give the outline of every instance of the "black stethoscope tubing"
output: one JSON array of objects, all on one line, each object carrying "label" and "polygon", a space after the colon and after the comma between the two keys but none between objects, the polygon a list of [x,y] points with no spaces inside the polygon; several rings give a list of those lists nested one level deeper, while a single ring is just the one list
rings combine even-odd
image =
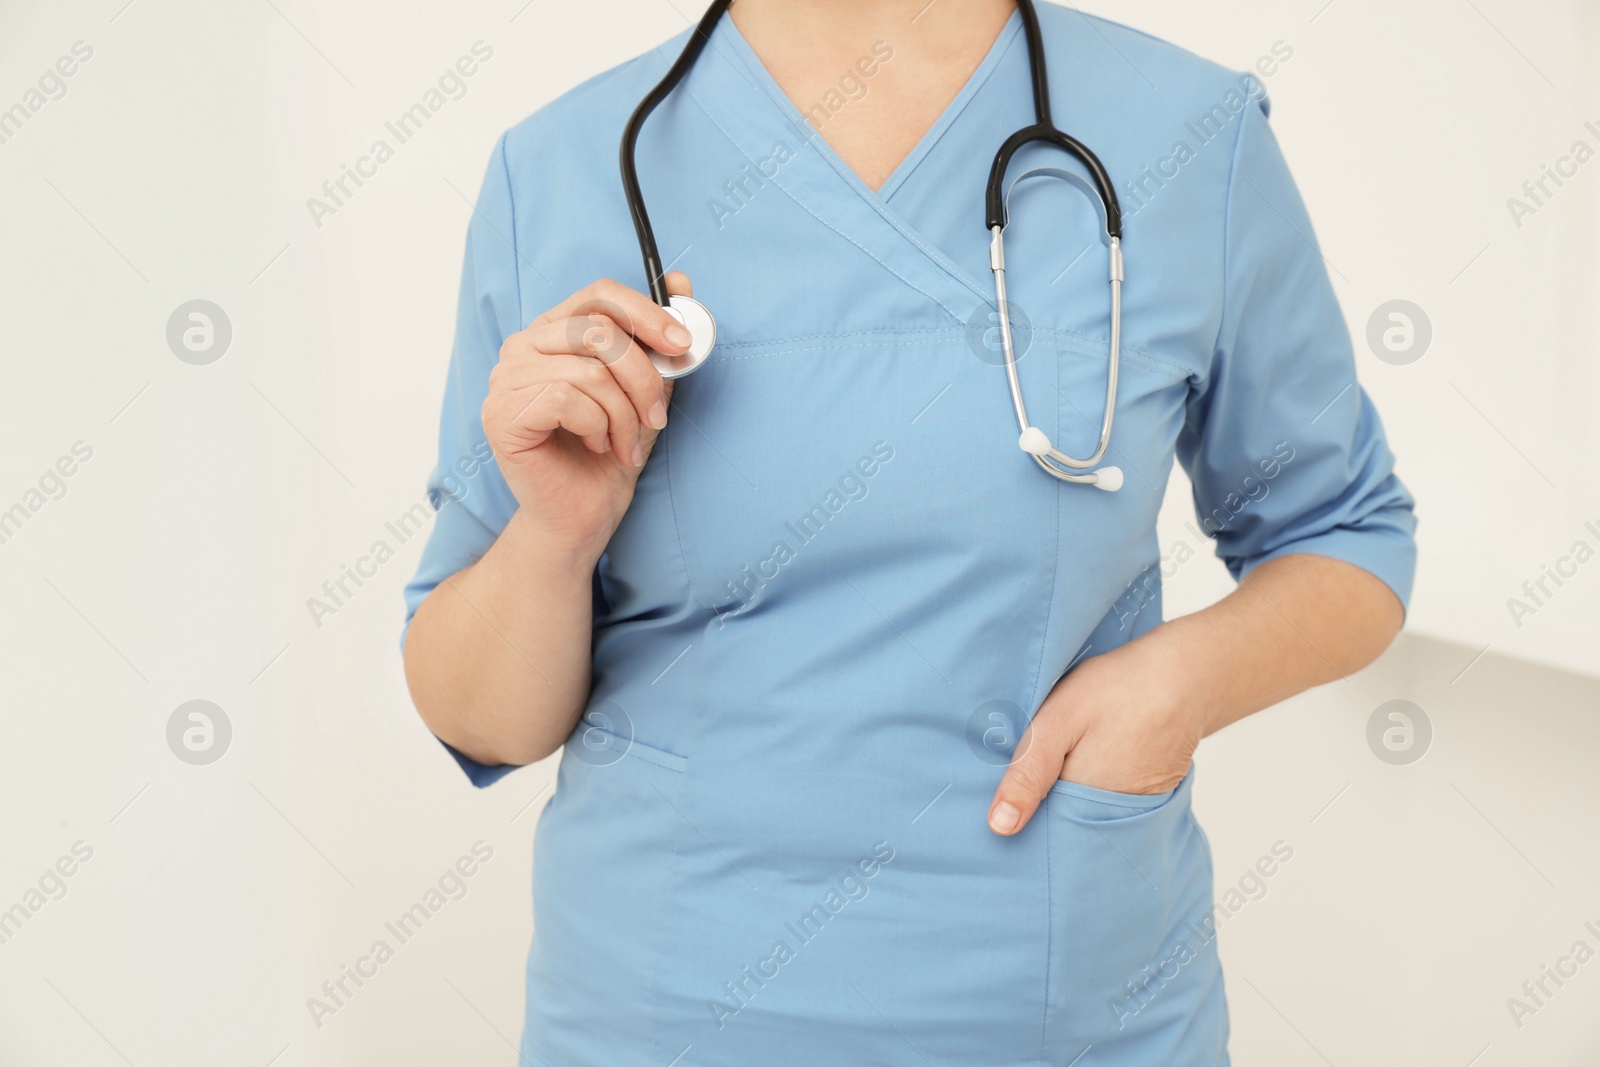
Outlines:
[{"label": "black stethoscope tubing", "polygon": [[683,51],[664,77],[640,102],[631,115],[623,133],[620,149],[620,166],[625,195],[633,221],[642,255],[651,296],[662,307],[669,306],[659,250],[643,199],[636,166],[636,143],[644,122],[653,111],[684,79],[708,43],[716,24],[731,5],[732,0],[714,0],[692,33]]}]

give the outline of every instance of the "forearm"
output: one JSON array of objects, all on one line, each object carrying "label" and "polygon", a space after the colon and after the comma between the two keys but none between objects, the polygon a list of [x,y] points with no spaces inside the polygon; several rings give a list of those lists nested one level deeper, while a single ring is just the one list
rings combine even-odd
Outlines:
[{"label": "forearm", "polygon": [[590,682],[593,569],[599,553],[595,546],[566,544],[535,528],[518,511],[483,558],[438,585],[419,608],[411,624],[405,647],[405,670],[413,700],[423,720],[435,734],[465,754],[486,764],[531,763],[555,751],[572,731],[587,699]]},{"label": "forearm", "polygon": [[1198,705],[1205,736],[1313,686],[1340,679],[1368,665],[1386,649],[1401,627],[1404,615],[1400,601],[1380,579],[1353,564],[1323,556],[1301,554],[1279,557],[1257,568],[1227,597],[1202,611],[1165,623],[1136,641],[1158,646],[1148,651],[1171,664],[1170,678],[1178,679]]}]

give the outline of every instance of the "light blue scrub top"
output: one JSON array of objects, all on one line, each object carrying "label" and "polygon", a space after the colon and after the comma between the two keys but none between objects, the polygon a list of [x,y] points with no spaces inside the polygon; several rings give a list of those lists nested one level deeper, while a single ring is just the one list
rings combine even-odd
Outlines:
[{"label": "light blue scrub top", "polygon": [[[592,696],[537,830],[524,1061],[539,1067],[866,1064],[1065,1065],[1116,1067],[1226,1064],[1226,1010],[1216,951],[1209,848],[1190,811],[1191,779],[1162,797],[1129,797],[1061,782],[1022,834],[1001,839],[984,822],[1011,741],[1006,708],[1032,713],[1075,660],[1120,646],[1160,622],[1157,514],[1174,456],[1192,476],[1200,526],[1235,576],[1286,553],[1315,553],[1356,563],[1408,598],[1414,563],[1412,504],[1355,370],[1350,341],[1300,198],[1269,127],[1260,85],[1130,29],[1041,4],[1056,122],[1099,153],[1124,200],[1127,268],[1121,386],[1111,460],[1127,473],[1120,493],[1057,483],[1021,452],[991,323],[983,186],[999,141],[1033,120],[1024,39],[1015,14],[966,88],[880,191],[872,193],[805,124],[727,18],[690,76],[644,127],[637,158],[662,252],[718,317],[718,343],[707,365],[678,385],[670,421],[597,571]],[[572,91],[511,129],[495,148],[471,224],[433,488],[441,508],[407,605],[487,550],[516,507],[485,446],[479,411],[502,340],[578,288],[604,276],[646,288],[616,163],[625,118],[683,47],[683,36]],[[1020,370],[1033,419],[1069,454],[1092,452],[1101,416],[1108,334],[1104,251],[1092,202],[1058,178],[1019,185],[1006,244],[1009,290],[1032,324]],[[1012,167],[1073,166],[1057,151],[1030,148]],[[457,757],[478,786],[504,774]]]}]

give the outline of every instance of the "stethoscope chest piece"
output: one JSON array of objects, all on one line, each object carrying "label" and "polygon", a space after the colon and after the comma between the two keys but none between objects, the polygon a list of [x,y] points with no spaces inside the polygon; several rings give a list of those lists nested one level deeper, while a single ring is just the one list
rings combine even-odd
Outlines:
[{"label": "stethoscope chest piece", "polygon": [[688,350],[680,355],[667,355],[651,349],[647,350],[649,358],[664,379],[672,380],[683,377],[698,369],[705,361],[715,345],[716,327],[714,318],[705,306],[692,298],[680,295],[670,296],[667,312],[680,322],[691,334],[691,342]]}]

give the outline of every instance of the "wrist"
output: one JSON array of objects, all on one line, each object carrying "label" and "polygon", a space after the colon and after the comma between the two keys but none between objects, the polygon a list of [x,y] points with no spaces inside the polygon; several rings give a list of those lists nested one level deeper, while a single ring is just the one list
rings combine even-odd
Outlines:
[{"label": "wrist", "polygon": [[520,507],[512,516],[497,542],[504,542],[509,552],[522,559],[535,558],[547,565],[587,576],[591,573],[608,544],[617,524],[611,521],[599,526],[574,526],[547,522],[526,507]]},{"label": "wrist", "polygon": [[1206,656],[1203,644],[1177,619],[1159,626],[1131,642],[1105,655],[1102,669],[1113,671],[1132,681],[1143,690],[1142,703],[1153,713],[1184,728],[1198,739],[1214,731],[1218,718],[1218,688],[1213,678],[1214,663]]}]

